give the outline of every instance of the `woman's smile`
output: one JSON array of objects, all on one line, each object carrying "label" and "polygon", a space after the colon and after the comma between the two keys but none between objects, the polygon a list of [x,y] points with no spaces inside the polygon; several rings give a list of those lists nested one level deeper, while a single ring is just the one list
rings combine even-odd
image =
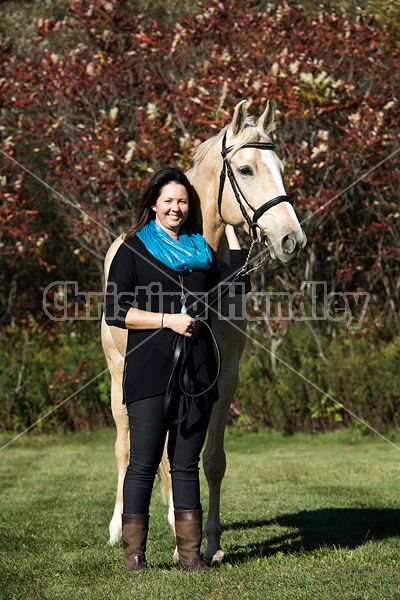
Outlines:
[{"label": "woman's smile", "polygon": [[189,207],[188,196],[186,188],[182,185],[175,182],[171,182],[163,187],[156,202],[152,207],[156,214],[155,220],[157,224],[176,240],[179,234],[179,230],[181,226],[188,217]]}]

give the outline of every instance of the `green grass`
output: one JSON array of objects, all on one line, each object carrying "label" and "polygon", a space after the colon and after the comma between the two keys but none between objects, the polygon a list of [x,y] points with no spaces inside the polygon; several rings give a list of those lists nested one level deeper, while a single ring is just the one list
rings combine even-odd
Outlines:
[{"label": "green grass", "polygon": [[[0,598],[5,599],[155,599],[235,600],[252,599],[324,599],[400,599],[400,522],[399,495],[400,484],[399,451],[376,437],[364,437],[361,432],[348,431],[317,436],[297,435],[290,437],[264,432],[239,436],[232,430],[227,436],[228,469],[224,481],[221,509],[224,529],[222,542],[229,560],[211,575],[180,573],[170,564],[175,543],[166,520],[167,508],[161,504],[158,488],[153,493],[147,557],[150,567],[147,573],[131,574],[123,569],[121,544],[113,548],[107,545],[108,524],[113,508],[116,474],[113,452],[114,431],[105,431],[61,437],[23,437],[0,453],[1,505]],[[206,509],[207,490],[203,479],[203,502]],[[400,440],[394,436],[393,441],[399,445]],[[2,435],[0,443],[9,439]]]}]

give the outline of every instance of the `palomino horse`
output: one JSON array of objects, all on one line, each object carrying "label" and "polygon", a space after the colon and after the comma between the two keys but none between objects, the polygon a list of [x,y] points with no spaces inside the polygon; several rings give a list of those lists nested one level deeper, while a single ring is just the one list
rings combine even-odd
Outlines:
[{"label": "palomino horse", "polygon": [[[254,238],[257,234],[266,239],[271,256],[284,263],[294,260],[306,243],[306,239],[284,188],[282,163],[273,151],[273,145],[269,136],[274,120],[273,106],[268,102],[266,109],[256,124],[247,116],[245,100],[236,106],[231,124],[214,137],[203,143],[194,154],[192,167],[186,174],[200,197],[203,222],[203,234],[210,245],[220,256],[224,256],[226,242],[224,234],[225,223],[240,227],[250,225]],[[219,399],[214,406],[211,417],[206,447],[203,455],[203,465],[209,488],[209,511],[205,531],[208,543],[204,556],[209,561],[220,562],[226,557],[219,543],[222,530],[220,520],[220,489],[226,466],[226,460],[223,444],[224,434],[229,408],[237,386],[239,360],[244,350],[246,319],[232,321],[219,319],[212,314],[212,325],[220,347],[223,367],[218,381]],[[111,394],[113,415],[117,429],[115,449],[118,471],[118,486],[114,513],[110,525],[110,544],[116,543],[121,537],[122,490],[125,473],[129,460],[129,426],[126,408],[122,402],[122,380],[127,339],[127,330],[107,326],[103,317],[102,326],[102,342],[112,380]],[[173,527],[173,511],[168,462],[164,455],[159,470],[163,497],[170,502],[169,521]],[[112,243],[105,260],[105,276],[107,281],[109,267],[123,239],[121,235]],[[220,183],[221,170],[228,174],[224,185]],[[232,298],[228,299],[232,311]]]}]

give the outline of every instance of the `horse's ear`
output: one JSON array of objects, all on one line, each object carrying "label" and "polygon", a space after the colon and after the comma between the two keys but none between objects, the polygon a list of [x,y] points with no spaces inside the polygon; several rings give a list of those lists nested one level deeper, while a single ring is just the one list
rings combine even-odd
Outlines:
[{"label": "horse's ear", "polygon": [[273,104],[268,100],[266,108],[264,112],[257,122],[257,127],[262,128],[267,135],[271,130],[273,126],[275,113]]},{"label": "horse's ear", "polygon": [[233,136],[238,135],[243,128],[245,124],[247,113],[247,100],[244,100],[236,105],[231,125]]}]

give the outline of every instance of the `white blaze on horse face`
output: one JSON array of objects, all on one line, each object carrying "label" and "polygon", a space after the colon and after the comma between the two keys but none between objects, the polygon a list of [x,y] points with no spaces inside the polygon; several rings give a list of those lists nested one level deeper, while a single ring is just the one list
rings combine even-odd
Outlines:
[{"label": "white blaze on horse face", "polygon": [[[306,240],[305,236],[292,205],[288,202],[282,202],[260,217],[259,222],[268,238],[271,257],[285,263],[289,262],[297,256],[300,248],[304,246]],[[281,170],[279,168],[279,160],[273,152],[269,150],[261,150],[261,159],[265,169],[269,174],[270,187],[268,188],[268,197],[264,198],[267,201],[278,195],[287,196],[283,181]]]},{"label": "white blaze on horse face", "polygon": [[[262,160],[269,170],[280,195],[287,196],[282,177],[280,172],[277,166],[272,150],[261,150]],[[298,224],[298,220],[296,214],[291,204],[286,202],[285,205],[288,211],[291,218]]]},{"label": "white blaze on horse face", "polygon": [[271,150],[261,150],[262,160],[268,168],[279,191],[279,195],[287,195],[284,186],[280,171],[279,171],[272,152]]}]

